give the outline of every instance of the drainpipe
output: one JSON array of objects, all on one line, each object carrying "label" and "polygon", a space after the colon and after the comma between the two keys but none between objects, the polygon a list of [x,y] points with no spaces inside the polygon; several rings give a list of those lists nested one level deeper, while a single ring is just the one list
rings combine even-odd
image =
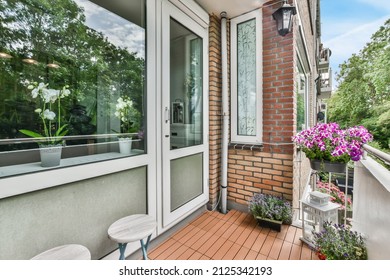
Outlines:
[{"label": "drainpipe", "polygon": [[222,71],[222,114],[223,118],[222,123],[222,140],[221,169],[221,212],[226,215],[227,211],[227,179],[228,157],[229,118],[228,93],[228,80],[227,75],[228,71],[227,56],[227,39],[226,16],[227,16],[226,12],[221,12],[221,49]]}]

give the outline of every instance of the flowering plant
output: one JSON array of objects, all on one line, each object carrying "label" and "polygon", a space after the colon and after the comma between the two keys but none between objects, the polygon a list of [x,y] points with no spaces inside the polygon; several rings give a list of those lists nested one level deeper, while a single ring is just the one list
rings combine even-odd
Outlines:
[{"label": "flowering plant", "polygon": [[[331,183],[329,187],[329,183],[324,183],[318,180],[317,185],[318,191],[329,194],[331,196],[330,198],[331,202],[336,203],[340,205],[340,209],[345,209],[345,195],[338,187]],[[347,210],[351,210],[352,208],[352,202],[350,198],[347,198]]]},{"label": "flowering plant", "polygon": [[[27,87],[31,92],[31,97],[35,99],[39,98],[41,106],[34,111],[39,115],[39,117],[42,123],[42,133],[35,132],[30,130],[23,129],[19,131],[28,136],[39,139],[39,143],[47,145],[56,145],[62,142],[62,138],[69,132],[66,130],[67,124],[61,125],[61,99],[62,99],[70,95],[69,86],[65,86],[59,90],[48,88],[48,84],[34,82]],[[56,110],[57,114],[53,111]]]},{"label": "flowering plant", "polygon": [[351,127],[344,130],[341,129],[337,123],[320,123],[310,129],[304,130],[292,137],[292,141],[296,144],[301,147],[306,156],[310,159],[326,160],[326,161],[347,163],[351,160],[355,161],[359,161],[363,154],[363,144],[373,140],[373,136],[362,126]]},{"label": "flowering plant", "polygon": [[115,115],[121,122],[121,126],[120,124],[122,134],[123,133],[129,133],[134,132],[133,129],[134,120],[137,119],[136,114],[137,116],[137,112],[133,107],[133,102],[127,97],[121,97],[117,99],[117,101]]},{"label": "flowering plant", "polygon": [[256,217],[265,218],[273,220],[281,221],[286,224],[291,224],[292,220],[292,211],[291,204],[283,198],[268,194],[256,193],[251,199],[249,203],[249,209],[252,214]]},{"label": "flowering plant", "polygon": [[313,232],[313,238],[315,249],[320,259],[337,260],[367,260],[367,250],[365,245],[365,241],[361,234],[351,230],[349,226],[334,224],[329,223],[331,222],[325,222],[323,226],[323,230],[320,232]]}]

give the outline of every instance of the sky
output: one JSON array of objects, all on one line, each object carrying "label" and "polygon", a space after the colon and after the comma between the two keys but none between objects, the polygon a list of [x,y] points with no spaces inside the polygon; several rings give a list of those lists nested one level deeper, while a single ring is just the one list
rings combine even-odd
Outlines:
[{"label": "sky", "polygon": [[87,0],[76,0],[76,3],[80,6],[84,7],[84,13],[86,17],[86,24],[91,28],[99,32],[102,32],[109,41],[116,46],[125,48],[130,52],[135,52],[137,56],[144,58],[145,56],[145,30],[137,25],[129,21],[124,19],[117,15]]},{"label": "sky", "polygon": [[[339,71],[339,65],[350,58],[353,53],[358,54],[370,40],[371,36],[384,24],[386,20],[390,18],[390,0],[321,0],[321,38],[325,48],[330,48],[332,52],[330,60],[334,78]],[[333,89],[337,86],[334,80]]]}]

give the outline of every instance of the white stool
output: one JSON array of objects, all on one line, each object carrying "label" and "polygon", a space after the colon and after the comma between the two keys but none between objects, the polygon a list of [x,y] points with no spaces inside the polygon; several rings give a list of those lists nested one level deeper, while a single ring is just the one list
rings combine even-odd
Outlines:
[{"label": "white stool", "polygon": [[[148,248],[151,236],[155,229],[157,225],[155,219],[148,215],[142,214],[135,214],[122,218],[115,222],[109,227],[108,231],[108,235],[110,239],[118,243],[120,254],[120,260],[124,260],[126,247],[128,243],[136,241],[140,241],[144,260],[147,260],[147,248]],[[146,244],[142,239],[147,238]]]},{"label": "white stool", "polygon": [[91,259],[91,255],[88,249],[85,247],[81,245],[75,244],[69,244],[67,245],[59,246],[48,250],[37,255],[30,260],[89,260]]}]

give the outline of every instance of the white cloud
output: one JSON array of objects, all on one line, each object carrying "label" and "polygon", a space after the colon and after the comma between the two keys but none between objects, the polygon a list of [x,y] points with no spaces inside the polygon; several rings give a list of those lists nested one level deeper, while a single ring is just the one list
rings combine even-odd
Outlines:
[{"label": "white cloud", "polygon": [[[334,74],[332,78],[335,78],[335,74],[339,72],[338,66],[345,61],[347,61],[353,54],[357,54],[364,48],[367,43],[371,41],[371,36],[384,24],[386,20],[390,18],[390,14],[377,20],[371,22],[365,23],[358,23],[355,19],[351,22],[346,21],[341,24],[338,29],[339,35],[333,37],[327,36],[332,38],[323,42],[325,47],[330,48],[332,52],[331,61],[331,66]],[[351,26],[355,26],[356,27],[351,29]],[[338,27],[336,23],[334,28]],[[336,86],[335,81],[333,86]]]},{"label": "white cloud", "polygon": [[99,32],[102,32],[105,37],[113,44],[120,47],[125,48],[130,52],[135,52],[140,57],[145,57],[145,30],[137,25],[130,22],[116,15],[97,5],[85,0],[78,0],[77,3],[85,9],[86,22],[88,26]]},{"label": "white cloud", "polygon": [[389,0],[358,0],[358,2],[366,4],[379,9],[383,11],[387,11],[390,12],[390,9]]},{"label": "white cloud", "polygon": [[375,21],[359,25],[353,29],[348,31],[333,38],[329,40],[324,42],[324,45],[334,50],[334,52],[341,56],[359,52],[371,39],[371,37],[384,23],[390,16],[383,17]]}]

